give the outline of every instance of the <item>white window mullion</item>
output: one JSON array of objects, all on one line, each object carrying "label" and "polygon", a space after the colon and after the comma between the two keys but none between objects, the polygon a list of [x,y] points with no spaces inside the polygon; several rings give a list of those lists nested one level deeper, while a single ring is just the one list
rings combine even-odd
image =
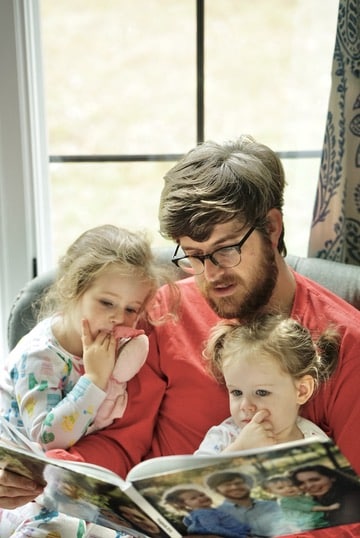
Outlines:
[{"label": "white window mullion", "polygon": [[50,202],[47,140],[46,133],[45,104],[43,74],[40,17],[38,0],[27,2],[16,0],[18,18],[23,17],[24,31],[24,40],[21,42],[21,35],[17,36],[17,40],[22,44],[25,60],[22,72],[27,74],[23,85],[24,101],[28,105],[21,117],[28,113],[28,122],[23,128],[28,137],[24,144],[29,149],[30,169],[31,176],[28,182],[31,189],[31,196],[32,202],[29,207],[32,211],[31,220],[36,247],[37,269],[39,274],[45,271],[52,265],[52,252]]}]

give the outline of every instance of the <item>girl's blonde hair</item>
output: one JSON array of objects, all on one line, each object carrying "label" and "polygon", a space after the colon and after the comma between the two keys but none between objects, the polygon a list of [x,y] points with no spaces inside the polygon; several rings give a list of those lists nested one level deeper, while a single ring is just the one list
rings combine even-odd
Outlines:
[{"label": "girl's blonde hair", "polygon": [[313,340],[310,331],[294,319],[275,314],[265,314],[257,317],[249,323],[242,325],[237,322],[220,322],[213,328],[203,354],[208,363],[210,371],[220,381],[224,383],[222,366],[225,359],[240,356],[244,352],[256,355],[263,354],[273,357],[277,360],[282,370],[290,375],[295,379],[299,379],[305,375],[310,375],[314,378],[316,386],[329,378],[336,368],[340,341],[339,334],[334,328],[330,327],[321,334],[316,341]]},{"label": "girl's blonde hair", "polygon": [[38,318],[41,319],[55,312],[65,312],[72,307],[102,273],[111,266],[115,266],[123,271],[124,276],[130,276],[150,284],[149,300],[153,297],[157,289],[164,283],[172,284],[172,279],[164,267],[156,262],[148,239],[145,233],[131,231],[108,224],[89,229],[79,236],[69,247],[66,252],[59,260],[55,282],[50,287],[41,299]]}]

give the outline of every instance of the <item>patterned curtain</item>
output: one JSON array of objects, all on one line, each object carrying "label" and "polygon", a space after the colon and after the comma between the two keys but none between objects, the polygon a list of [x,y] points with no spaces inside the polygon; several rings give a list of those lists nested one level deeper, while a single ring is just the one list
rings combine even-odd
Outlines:
[{"label": "patterned curtain", "polygon": [[317,192],[313,214],[308,253],[308,257],[320,257],[342,262],[360,265],[360,0],[340,0],[339,6],[336,37],[332,69],[332,82]]}]

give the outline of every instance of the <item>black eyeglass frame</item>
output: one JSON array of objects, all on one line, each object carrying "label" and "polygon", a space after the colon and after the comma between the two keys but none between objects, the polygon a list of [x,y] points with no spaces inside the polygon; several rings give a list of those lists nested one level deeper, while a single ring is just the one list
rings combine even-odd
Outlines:
[{"label": "black eyeglass frame", "polygon": [[171,261],[179,268],[185,271],[187,271],[178,263],[182,260],[189,258],[194,258],[200,261],[203,266],[203,270],[199,273],[194,272],[193,274],[201,274],[204,270],[205,260],[208,259],[216,266],[222,268],[229,268],[234,267],[241,262],[241,256],[238,263],[232,266],[228,267],[223,267],[213,256],[219,251],[223,249],[235,248],[241,255],[241,249],[247,240],[256,228],[255,226],[252,226],[247,232],[241,240],[237,243],[218,248],[211,253],[203,255],[189,255],[178,257],[176,257],[178,251],[180,247],[180,244],[178,244],[172,257]]}]

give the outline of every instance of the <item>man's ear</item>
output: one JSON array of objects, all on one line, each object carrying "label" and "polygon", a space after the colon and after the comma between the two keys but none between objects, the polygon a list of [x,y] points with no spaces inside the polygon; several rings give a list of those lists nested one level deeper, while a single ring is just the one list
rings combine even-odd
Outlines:
[{"label": "man's ear", "polygon": [[297,402],[300,406],[304,404],[310,399],[314,392],[316,385],[314,378],[310,375],[305,375],[295,382],[297,393]]},{"label": "man's ear", "polygon": [[277,247],[279,240],[281,234],[283,229],[283,218],[281,212],[277,208],[273,208],[268,211],[267,216],[267,223],[268,231],[272,244]]}]

